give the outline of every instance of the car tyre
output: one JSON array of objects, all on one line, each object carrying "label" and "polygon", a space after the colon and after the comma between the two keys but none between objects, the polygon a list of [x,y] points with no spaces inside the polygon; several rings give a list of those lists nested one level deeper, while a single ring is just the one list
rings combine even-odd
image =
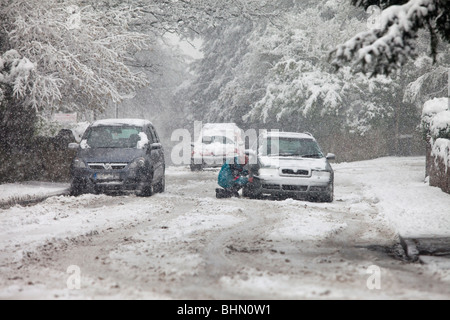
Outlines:
[{"label": "car tyre", "polygon": [[140,192],[139,191],[138,196],[143,197],[150,197],[152,196],[154,191],[153,189],[153,185],[150,183],[145,185],[144,186]]},{"label": "car tyre", "polygon": [[163,176],[159,182],[155,185],[154,189],[155,193],[161,193],[165,192],[165,176]]},{"label": "car tyre", "polygon": [[261,199],[261,194],[255,191],[254,188],[244,187],[242,192],[244,197],[252,199]]},{"label": "car tyre", "polygon": [[324,195],[321,200],[324,202],[331,203],[334,201],[334,185],[332,184],[330,184],[330,188],[329,192]]},{"label": "car tyre", "polygon": [[232,197],[232,193],[225,189],[221,188],[216,188],[216,198],[219,199],[223,199],[230,198]]},{"label": "car tyre", "polygon": [[74,181],[71,183],[70,190],[70,196],[72,196],[77,197],[83,195],[85,192],[86,194],[86,188],[85,184],[78,181]]},{"label": "car tyre", "polygon": [[200,165],[196,164],[191,164],[190,167],[191,171],[195,172],[202,171],[203,167],[200,163]]},{"label": "car tyre", "polygon": [[137,193],[138,196],[143,197],[148,197],[152,196],[154,192],[153,179],[153,174],[150,174],[148,180],[148,182],[144,184],[144,185],[140,191],[140,192]]}]

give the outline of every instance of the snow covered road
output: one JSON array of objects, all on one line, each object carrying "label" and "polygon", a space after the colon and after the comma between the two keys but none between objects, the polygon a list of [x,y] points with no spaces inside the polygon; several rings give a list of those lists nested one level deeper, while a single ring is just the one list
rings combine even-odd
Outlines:
[{"label": "snow covered road", "polygon": [[[64,196],[51,198],[31,207],[16,206],[0,212],[0,299],[65,299],[377,299],[381,298],[396,299],[450,299],[450,271],[406,261],[398,237],[398,231],[421,234],[436,232],[441,236],[450,236],[449,217],[435,212],[450,209],[450,196],[423,183],[424,158],[385,158],[371,161],[333,165],[336,171],[336,202],[328,204],[289,200],[281,201],[238,199],[215,199],[217,170],[192,173],[186,168],[170,168],[167,173],[167,192],[148,198],[128,196],[86,195],[76,198]],[[434,219],[424,223],[423,210]]]}]

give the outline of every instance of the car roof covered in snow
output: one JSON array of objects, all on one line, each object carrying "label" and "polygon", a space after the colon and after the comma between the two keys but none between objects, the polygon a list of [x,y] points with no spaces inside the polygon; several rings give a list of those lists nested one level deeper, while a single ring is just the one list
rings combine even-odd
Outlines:
[{"label": "car roof covered in snow", "polygon": [[263,134],[263,137],[272,137],[285,138],[289,138],[304,139],[315,140],[315,138],[309,133],[286,132],[276,131],[270,131],[272,132],[267,132]]},{"label": "car roof covered in snow", "polygon": [[241,129],[234,123],[205,123],[202,128],[202,132],[214,132],[233,131],[238,131]]},{"label": "car roof covered in snow", "polygon": [[100,120],[96,121],[91,125],[92,127],[103,126],[130,126],[143,127],[147,125],[153,125],[150,121],[142,119],[103,119],[105,120]]},{"label": "car roof covered in snow", "polygon": [[236,128],[239,127],[235,124],[237,123],[205,123],[203,126],[204,129],[213,128]]},{"label": "car roof covered in snow", "polygon": [[199,140],[200,140],[205,136],[225,136],[233,140],[237,137],[241,136],[242,132],[242,130],[234,123],[207,123],[203,125],[201,133]]}]

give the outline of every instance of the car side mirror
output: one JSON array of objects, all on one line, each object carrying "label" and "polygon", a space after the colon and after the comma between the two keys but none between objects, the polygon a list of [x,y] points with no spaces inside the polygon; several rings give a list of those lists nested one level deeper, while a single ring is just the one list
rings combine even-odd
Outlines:
[{"label": "car side mirror", "polygon": [[326,157],[327,160],[331,161],[335,161],[336,159],[336,155],[331,153],[328,153]]},{"label": "car side mirror", "polygon": [[162,148],[162,147],[161,143],[154,143],[150,145],[150,150],[158,150]]},{"label": "car side mirror", "polygon": [[246,149],[245,152],[246,155],[256,157],[257,155],[255,151],[251,149]]},{"label": "car side mirror", "polygon": [[70,143],[68,146],[69,149],[74,150],[78,150],[80,147],[81,146],[77,143]]},{"label": "car side mirror", "polygon": [[245,152],[245,153],[249,158],[249,163],[251,166],[258,165],[259,161],[258,160],[258,156],[256,152],[254,150],[250,149],[246,149]]}]

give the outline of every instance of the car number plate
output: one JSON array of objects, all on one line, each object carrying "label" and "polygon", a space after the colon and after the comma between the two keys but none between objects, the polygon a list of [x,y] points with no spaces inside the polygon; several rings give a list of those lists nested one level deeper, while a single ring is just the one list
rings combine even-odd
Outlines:
[{"label": "car number plate", "polygon": [[99,180],[117,180],[119,178],[117,174],[105,174],[99,173],[94,175],[94,179]]}]

